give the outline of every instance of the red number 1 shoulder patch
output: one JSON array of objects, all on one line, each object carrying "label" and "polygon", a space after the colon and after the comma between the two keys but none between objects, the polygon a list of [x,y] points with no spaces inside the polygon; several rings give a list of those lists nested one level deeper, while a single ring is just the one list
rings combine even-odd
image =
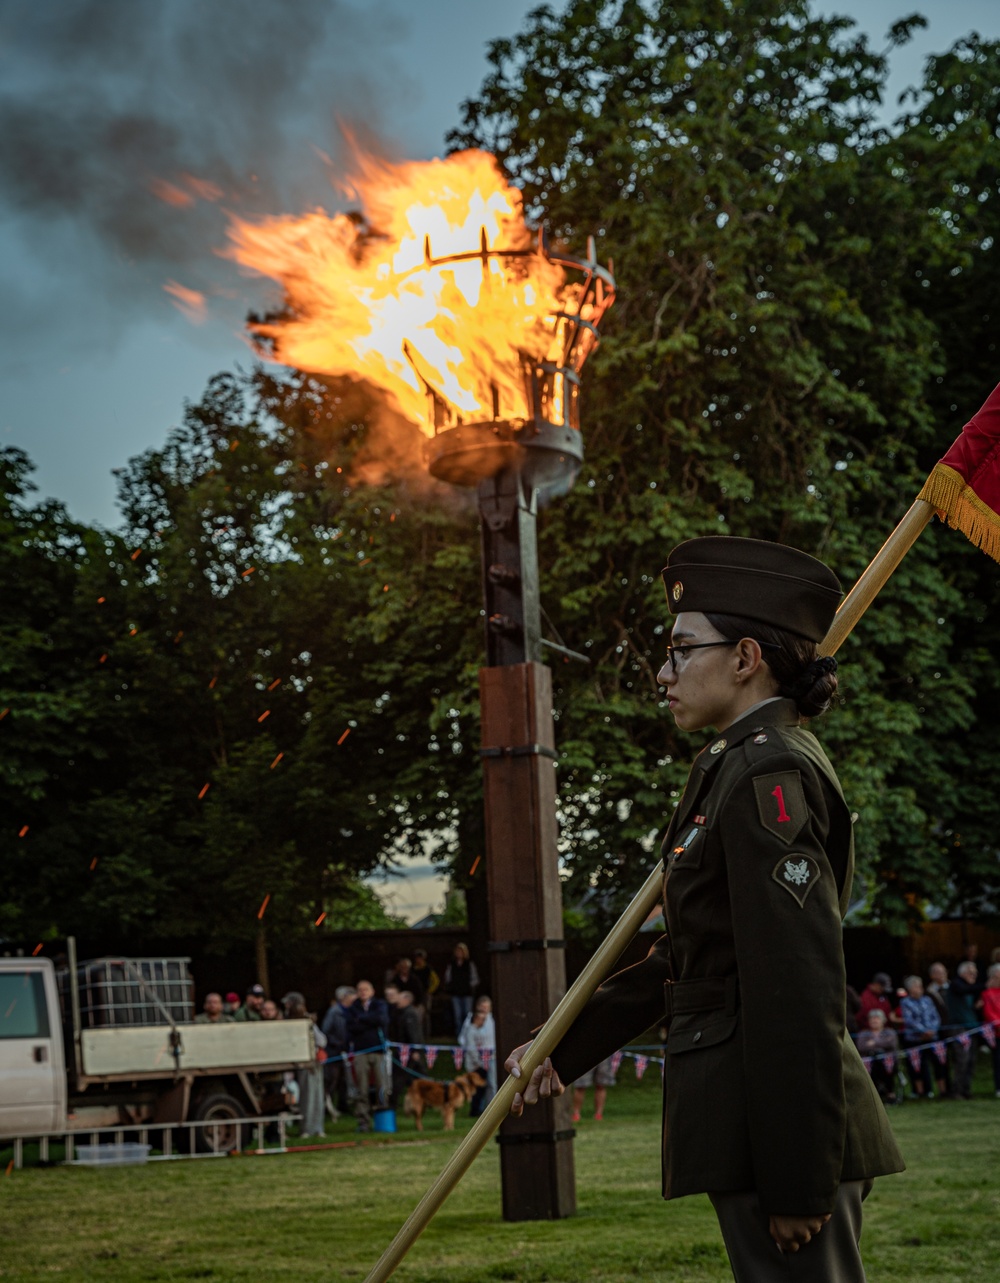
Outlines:
[{"label": "red number 1 shoulder patch", "polygon": [[753,782],[756,797],[759,819],[762,826],[789,846],[796,838],[809,818],[799,771],[783,771],[755,778]]}]

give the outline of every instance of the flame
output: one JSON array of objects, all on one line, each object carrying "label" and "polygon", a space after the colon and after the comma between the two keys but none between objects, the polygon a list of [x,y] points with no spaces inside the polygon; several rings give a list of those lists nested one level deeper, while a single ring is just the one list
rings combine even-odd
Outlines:
[{"label": "flame", "polygon": [[352,140],[354,171],[344,189],[360,207],[360,212],[330,214],[318,208],[299,216],[272,216],[254,222],[231,214],[225,255],[282,285],[286,308],[283,317],[250,325],[262,354],[309,372],[366,379],[383,390],[402,414],[432,432],[428,419],[428,390],[447,402],[456,421],[528,417],[522,358],[563,360],[563,320],[557,315],[579,296],[559,265],[533,249],[534,239],[524,220],[521,193],[506,182],[493,155],[475,149],[424,162],[393,162],[362,152]]}]

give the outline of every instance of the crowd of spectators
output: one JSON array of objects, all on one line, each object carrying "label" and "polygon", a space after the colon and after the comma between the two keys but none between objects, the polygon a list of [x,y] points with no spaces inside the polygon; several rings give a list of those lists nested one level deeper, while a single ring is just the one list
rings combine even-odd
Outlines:
[{"label": "crowd of spectators", "polygon": [[887,972],[877,972],[860,994],[848,989],[848,1026],[886,1104],[902,1102],[908,1086],[918,1099],[970,1099],[977,1054],[981,1050],[991,1055],[995,1096],[1000,1097],[1000,949],[994,949],[988,965],[979,959],[977,946],[970,945],[952,975],[941,961],[929,966],[926,979],[916,974],[906,976],[897,988]]},{"label": "crowd of spectators", "polygon": [[363,978],[337,987],[322,1018],[308,1011],[303,994],[292,991],[279,1003],[268,997],[260,983],[249,986],[242,1001],[237,993],[208,993],[195,1024],[216,1024],[304,1018],[311,1019],[317,1060],[286,1077],[289,1096],[301,1117],[301,1136],[321,1136],[326,1112],[336,1121],[342,1113],[353,1112],[358,1132],[372,1131],[376,1109],[396,1109],[413,1078],[426,1074],[430,1066],[424,1049],[431,1036],[431,1009],[437,996],[447,995],[454,1043],[461,1049],[465,1068],[479,1070],[487,1081],[470,1103],[472,1116],[480,1114],[497,1090],[496,1038],[490,997],[480,993],[481,981],[466,944],[457,944],[441,978],[421,948],[398,960],[384,975],[381,997],[372,981]]}]

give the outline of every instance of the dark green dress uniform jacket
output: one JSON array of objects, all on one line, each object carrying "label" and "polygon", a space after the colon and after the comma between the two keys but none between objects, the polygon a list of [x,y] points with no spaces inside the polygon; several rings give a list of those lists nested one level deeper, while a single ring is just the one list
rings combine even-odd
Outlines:
[{"label": "dark green dress uniform jacket", "polygon": [[605,981],[558,1047],[552,1061],[564,1082],[570,1082],[658,1021],[669,1020],[664,1090],[663,1191],[667,1198],[698,1192],[755,1190],[767,1214],[823,1214],[832,1211],[838,1183],[901,1171],[904,1166],[874,1087],[845,1028],[845,979],[841,922],[851,887],[853,864],[851,818],[834,771],[815,737],[801,726],[792,700],[766,701],[739,720],[698,755],[664,842],[666,931],[643,961]]}]

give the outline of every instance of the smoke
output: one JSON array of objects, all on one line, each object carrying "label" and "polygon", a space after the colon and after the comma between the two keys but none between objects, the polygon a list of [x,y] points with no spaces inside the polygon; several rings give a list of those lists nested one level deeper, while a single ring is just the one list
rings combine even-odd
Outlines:
[{"label": "smoke", "polygon": [[[328,148],[335,137],[334,112],[375,122],[392,95],[375,93],[356,69],[380,59],[379,80],[405,92],[405,80],[384,53],[391,36],[370,9],[342,0],[81,0],[5,0],[0,15],[0,229],[3,241],[34,258],[52,299],[70,283],[90,289],[95,319],[127,318],[170,305],[162,286],[172,281],[175,299],[218,298],[234,291],[233,271],[213,254],[224,239],[225,207],[245,215],[299,208],[331,200],[327,173],[310,144]],[[25,324],[54,322],[36,289],[24,310],[4,309],[4,324],[22,334]],[[30,294],[16,265],[6,271],[7,297]],[[7,264],[19,258],[6,249]]]}]

